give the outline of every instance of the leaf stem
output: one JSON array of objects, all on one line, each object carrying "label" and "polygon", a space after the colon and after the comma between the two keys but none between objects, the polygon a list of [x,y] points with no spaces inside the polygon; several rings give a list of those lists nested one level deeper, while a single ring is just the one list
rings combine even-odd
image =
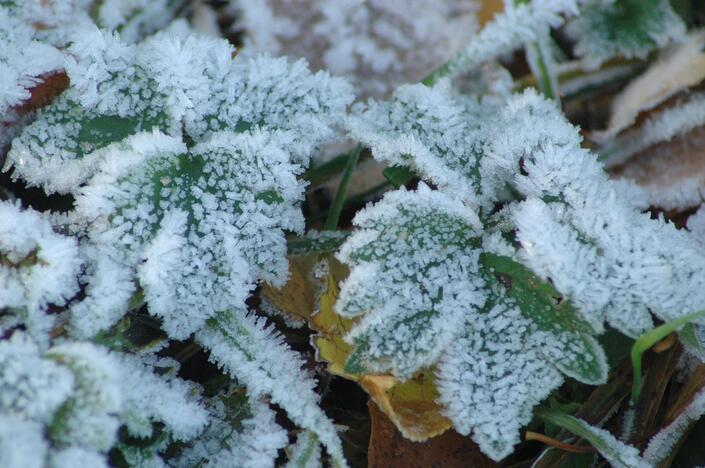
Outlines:
[{"label": "leaf stem", "polygon": [[564,443],[548,436],[547,435],[531,431],[526,431],[525,436],[525,440],[530,441],[538,441],[557,449],[574,453],[593,453],[597,451],[593,446],[581,446]]},{"label": "leaf stem", "polygon": [[362,145],[358,144],[354,150],[350,152],[344,169],[340,183],[331,207],[329,211],[328,216],[324,225],[324,230],[335,230],[338,224],[346,195],[353,171],[359,159],[362,149]]},{"label": "leaf stem", "polygon": [[642,356],[647,350],[684,325],[694,320],[705,316],[705,309],[697,312],[694,312],[665,323],[641,335],[635,342],[631,351],[631,358],[633,369],[633,381],[630,405],[635,405],[638,399],[642,385]]}]

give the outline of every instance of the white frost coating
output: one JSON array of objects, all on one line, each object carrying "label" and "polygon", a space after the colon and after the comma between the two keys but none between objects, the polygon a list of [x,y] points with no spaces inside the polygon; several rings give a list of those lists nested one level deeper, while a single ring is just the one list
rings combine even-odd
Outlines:
[{"label": "white frost coating", "polygon": [[13,177],[23,177],[31,185],[42,185],[47,191],[74,192],[100,168],[113,146],[142,131],[160,131],[169,135],[202,142],[218,131],[246,132],[258,127],[289,133],[287,150],[293,160],[307,164],[313,150],[333,135],[333,128],[340,124],[353,93],[349,84],[324,72],[311,74],[303,61],[289,65],[285,59],[257,58],[232,58],[234,50],[226,41],[191,35],[161,33],[137,45],[124,44],[116,35],[95,29],[78,34],[71,46],[66,68],[72,86],[50,105],[41,109],[36,120],[14,140],[5,168],[14,167]]},{"label": "white frost coating", "polygon": [[[528,200],[516,206],[513,217],[518,228],[518,238],[523,245],[522,258],[535,272],[556,282],[557,289],[579,305],[587,320],[595,324],[603,318],[627,335],[636,336],[652,326],[649,310],[665,321],[705,308],[704,278],[698,273],[705,265],[705,255],[690,235],[661,220],[653,220],[635,210],[633,202],[620,200],[614,187],[593,155],[580,148],[578,131],[561,117],[555,106],[531,91],[511,99],[500,117],[508,122],[502,135],[492,143],[491,157],[486,160],[488,173],[499,174],[515,186]],[[517,170],[521,157],[523,173]]]},{"label": "white frost coating", "polygon": [[417,370],[436,361],[444,348],[457,334],[470,310],[483,304],[486,296],[480,291],[484,283],[477,275],[479,250],[472,246],[479,244],[477,230],[480,224],[474,212],[446,195],[421,184],[417,192],[396,191],[389,194],[379,203],[360,212],[353,221],[360,229],[348,239],[337,257],[352,267],[351,274],[342,284],[336,310],[347,316],[367,313],[346,337],[346,341],[363,344],[358,357],[364,367],[375,372],[389,371],[402,378],[407,378]]},{"label": "white frost coating", "polygon": [[135,437],[147,438],[152,436],[152,422],[162,422],[175,440],[184,441],[198,435],[207,424],[207,413],[200,403],[198,396],[193,388],[184,381],[155,374],[136,357],[127,355],[115,357],[119,361],[120,375],[120,389],[123,401],[122,419],[130,434]]},{"label": "white frost coating", "polygon": [[84,243],[81,247],[81,254],[87,266],[87,271],[82,282],[87,284],[85,291],[86,297],[79,302],[72,304],[70,308],[70,319],[69,332],[72,337],[83,339],[91,338],[101,331],[107,329],[116,323],[125,314],[127,305],[136,288],[132,272],[122,264],[114,260],[94,246]]},{"label": "white frost coating", "polygon": [[686,433],[687,429],[701,418],[705,412],[705,390],[701,390],[693,397],[691,401],[677,417],[671,421],[656,434],[651,438],[643,456],[646,461],[656,466],[669,457],[673,449]]},{"label": "white frost coating", "polygon": [[49,221],[33,210],[21,210],[18,205],[7,202],[0,202],[0,308],[9,308],[19,317],[32,337],[44,346],[48,344],[48,332],[55,323],[56,317],[45,313],[49,304],[64,305],[78,290],[77,279],[81,264],[76,240],[58,234],[53,231]]},{"label": "white frost coating", "polygon": [[303,428],[314,432],[336,462],[343,466],[347,466],[343,454],[341,442],[332,423],[318,405],[320,397],[314,392],[315,383],[301,369],[303,363],[298,357],[271,328],[264,325],[263,320],[254,318],[242,310],[222,313],[196,334],[197,341],[210,350],[211,355],[210,359],[221,367],[234,378],[247,386],[249,395],[253,398],[269,395],[273,403],[282,407],[294,423]]},{"label": "white frost coating", "polygon": [[47,465],[48,468],[108,468],[108,463],[105,456],[97,452],[80,447],[74,446],[51,453]]},{"label": "white frost coating", "polygon": [[298,205],[303,196],[303,184],[295,179],[302,167],[289,162],[289,155],[284,149],[289,141],[287,134],[256,131],[252,133],[219,132],[187,153],[182,144],[163,135],[153,134],[136,135],[114,149],[102,172],[96,175],[76,199],[77,209],[94,224],[89,233],[90,239],[116,262],[133,271],[143,288],[152,313],[164,319],[163,329],[173,338],[183,339],[201,327],[206,320],[217,312],[232,307],[241,307],[258,280],[264,280],[280,286],[288,275],[284,230],[303,231],[303,219]]},{"label": "white frost coating", "polygon": [[297,436],[296,442],[287,449],[289,459],[284,468],[319,468],[322,466],[321,459],[321,449],[317,437],[311,431],[304,431]]},{"label": "white frost coating", "polygon": [[671,7],[669,0],[635,0],[621,1],[589,0],[581,9],[580,15],[569,24],[568,31],[577,41],[574,52],[582,58],[589,68],[598,68],[600,64],[614,57],[637,58],[646,58],[649,53],[655,49],[661,48],[675,41],[684,40],[686,33],[686,27],[679,15]]},{"label": "white frost coating", "polygon": [[43,426],[39,423],[22,419],[12,415],[0,415],[0,465],[6,467],[37,468],[43,468],[45,464],[45,457],[48,450],[48,445],[43,436]]},{"label": "white frost coating", "polygon": [[542,354],[543,342],[536,337],[533,323],[526,319],[517,308],[500,303],[491,308],[486,314],[472,314],[464,326],[464,332],[449,345],[441,359],[437,374],[440,397],[439,402],[445,406],[445,414],[453,421],[455,429],[462,434],[470,434],[485,454],[498,461],[511,453],[514,446],[520,442],[520,429],[531,420],[533,407],[545,398],[564,381],[558,370],[544,359]]},{"label": "white frost coating", "polygon": [[67,411],[61,414],[59,421],[53,421],[62,429],[52,434],[60,444],[78,445],[104,452],[108,451],[116,441],[117,430],[120,425],[119,413],[122,401],[119,385],[120,374],[115,362],[104,349],[90,343],[72,342],[53,347],[46,353],[46,357],[71,370],[74,375],[74,389],[67,403]]},{"label": "white frost coating", "polygon": [[69,370],[41,357],[39,348],[26,336],[19,334],[15,334],[8,340],[0,342],[0,413],[6,416],[15,416],[33,420],[42,423],[49,423],[57,410],[65,401],[74,389],[74,377]]},{"label": "white frost coating", "polygon": [[479,113],[483,110],[488,114],[490,105],[463,105],[458,97],[454,95],[448,81],[443,81],[432,88],[422,85],[406,85],[398,88],[389,102],[371,101],[347,120],[347,127],[352,137],[370,147],[376,159],[396,165],[409,165],[435,183],[469,200],[477,196],[479,177],[477,170],[480,155],[477,143],[483,136]]},{"label": "white frost coating", "polygon": [[38,83],[40,75],[60,69],[62,65],[61,53],[55,48],[34,39],[35,31],[29,23],[25,23],[11,14],[5,7],[0,7],[0,43],[4,45],[0,49],[0,114],[4,114],[12,106],[19,104],[30,97],[29,89]]},{"label": "white frost coating", "polygon": [[475,11],[479,2],[464,0],[339,0],[333,2],[322,2],[315,0],[264,0],[260,1],[232,0],[231,4],[238,18],[235,28],[244,30],[244,47],[241,53],[249,55],[266,52],[276,55],[285,55],[293,59],[306,58],[314,70],[324,69],[351,80],[362,96],[384,98],[400,84],[416,82],[453,56],[471,36],[476,29]]},{"label": "white frost coating", "polygon": [[605,158],[604,164],[608,168],[625,163],[631,156],[657,143],[670,141],[675,137],[681,136],[705,124],[705,93],[693,93],[685,103],[667,109],[652,116],[638,128],[618,137],[612,142],[598,150]]},{"label": "white frost coating", "polygon": [[331,77],[328,72],[309,73],[305,60],[290,63],[284,58],[275,59],[265,56],[250,58],[240,58],[224,63],[224,58],[221,54],[217,60],[209,61],[204,72],[209,78],[209,95],[206,99],[195,102],[195,106],[187,114],[185,120],[186,131],[194,138],[201,139],[214,132],[226,129],[241,131],[257,126],[290,133],[290,141],[287,147],[293,161],[308,165],[312,150],[334,135],[333,129],[342,123],[346,107],[353,99],[352,87],[342,79]]},{"label": "white frost coating", "polygon": [[529,2],[516,5],[515,2],[505,2],[505,6],[502,12],[495,15],[491,22],[487,23],[482,30],[471,39],[458,55],[446,65],[446,73],[451,76],[512,51],[529,43],[534,42],[548,29],[558,27],[564,23],[563,15],[574,15],[578,13],[578,0],[533,0]]},{"label": "white frost coating", "polygon": [[286,431],[275,422],[275,414],[268,405],[259,401],[253,401],[251,405],[252,416],[242,422],[243,429],[228,441],[229,448],[221,449],[217,454],[211,455],[209,461],[204,466],[210,468],[220,468],[223,462],[226,459],[229,466],[246,468],[255,468],[275,466],[275,462],[278,455],[278,451],[286,445],[288,439]]}]

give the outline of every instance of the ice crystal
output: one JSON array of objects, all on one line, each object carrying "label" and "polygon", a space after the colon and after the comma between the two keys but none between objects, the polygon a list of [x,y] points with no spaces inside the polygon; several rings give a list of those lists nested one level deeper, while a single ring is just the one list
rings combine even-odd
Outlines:
[{"label": "ice crystal", "polygon": [[701,390],[693,396],[691,401],[685,407],[680,414],[667,423],[663,428],[650,439],[647,447],[643,455],[645,460],[652,464],[653,466],[657,466],[669,458],[672,454],[673,448],[683,439],[691,425],[700,419],[705,413],[705,390]]},{"label": "ice crystal", "polygon": [[33,210],[21,210],[17,205],[7,202],[0,202],[0,284],[0,308],[7,308],[12,312],[3,317],[0,326],[4,331],[21,323],[36,340],[46,345],[48,332],[56,322],[56,316],[46,314],[47,307],[51,304],[62,306],[78,291],[77,277],[81,266],[76,239],[63,236],[54,232],[49,221]]},{"label": "ice crystal", "polygon": [[211,319],[208,325],[196,334],[196,339],[211,351],[211,360],[220,366],[229,374],[247,386],[249,395],[254,398],[269,394],[271,401],[286,410],[289,417],[295,424],[314,433],[337,463],[346,466],[342,450],[342,446],[334,427],[318,405],[319,398],[314,390],[315,382],[301,371],[302,362],[270,327],[265,326],[262,319],[258,319],[241,310],[222,312],[218,317]]}]

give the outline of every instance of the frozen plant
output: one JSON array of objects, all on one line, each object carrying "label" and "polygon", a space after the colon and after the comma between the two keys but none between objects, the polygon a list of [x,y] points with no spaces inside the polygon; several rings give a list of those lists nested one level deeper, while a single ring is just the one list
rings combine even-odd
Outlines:
[{"label": "frozen plant", "polygon": [[[622,201],[593,154],[581,148],[579,132],[562,117],[554,105],[532,92],[480,100],[454,95],[444,82],[431,89],[422,85],[401,87],[390,102],[374,102],[348,122],[352,136],[370,146],[376,158],[411,167],[439,188],[433,192],[423,184],[416,192],[400,191],[386,195],[382,201],[355,216],[356,232],[342,247],[339,258],[352,268],[342,287],[337,311],[346,316],[364,315],[346,338],[355,348],[346,365],[349,372],[391,372],[404,380],[423,367],[436,366],[441,401],[459,433],[470,433],[485,453],[498,460],[509,454],[519,439],[519,429],[530,421],[533,408],[564,380],[562,374],[592,384],[604,382],[607,372],[604,354],[594,337],[604,332],[604,322],[629,336],[637,336],[653,327],[652,314],[665,321],[705,308],[701,270],[705,267],[703,250],[688,233],[639,212],[627,199]],[[702,330],[699,325],[683,344],[700,355]],[[495,202],[506,201],[504,188],[509,186],[515,195],[495,214]]]}]

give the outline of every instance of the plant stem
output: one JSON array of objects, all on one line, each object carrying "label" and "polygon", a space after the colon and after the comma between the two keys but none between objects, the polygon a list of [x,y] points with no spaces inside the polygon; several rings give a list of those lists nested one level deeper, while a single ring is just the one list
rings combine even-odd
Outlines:
[{"label": "plant stem", "polygon": [[358,144],[354,150],[349,153],[345,168],[344,169],[340,183],[324,226],[324,230],[335,230],[337,227],[345,199],[349,183],[354,169],[359,159],[362,149],[362,145]]},{"label": "plant stem", "polygon": [[703,310],[686,315],[665,323],[640,336],[635,342],[632,348],[631,354],[631,358],[633,369],[633,381],[630,405],[634,406],[640,394],[642,383],[642,356],[647,350],[684,325],[698,318],[705,317],[705,310]]}]

